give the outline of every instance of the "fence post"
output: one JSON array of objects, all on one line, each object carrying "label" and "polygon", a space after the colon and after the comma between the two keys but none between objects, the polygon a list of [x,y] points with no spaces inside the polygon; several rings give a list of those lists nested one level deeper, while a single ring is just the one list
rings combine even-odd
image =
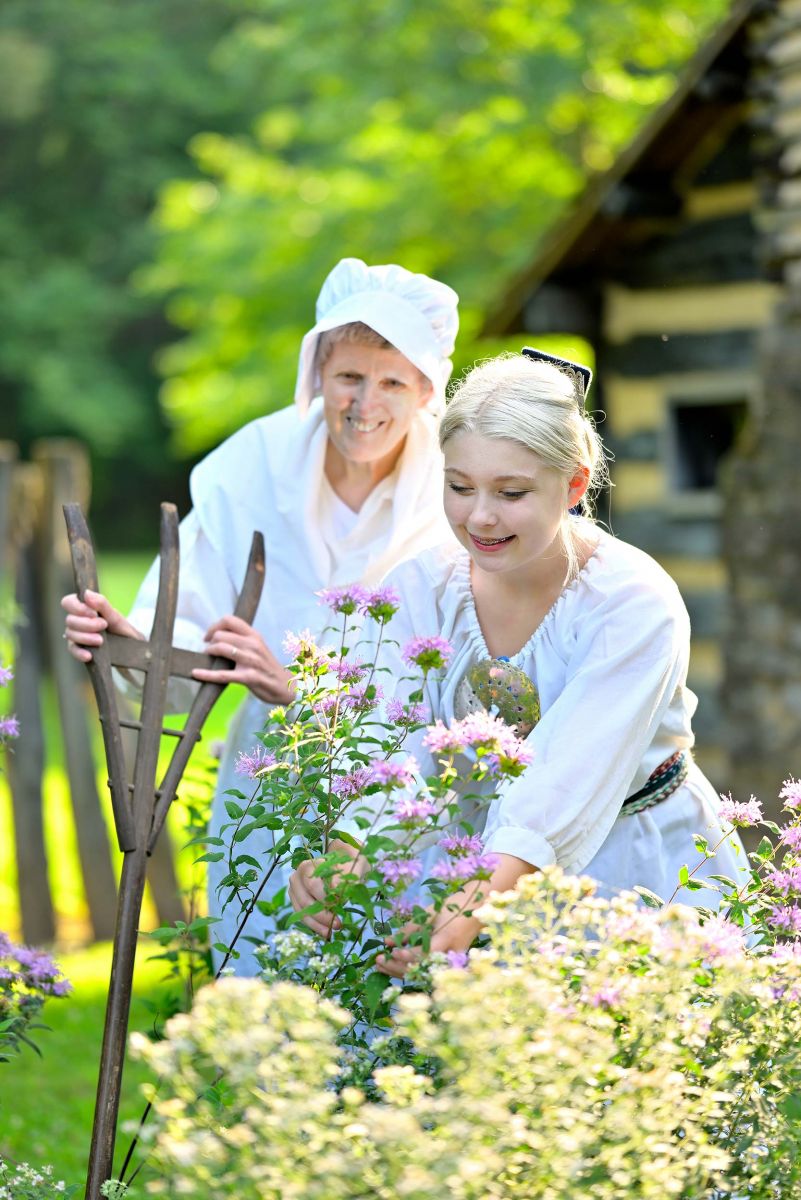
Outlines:
[{"label": "fence post", "polygon": [[42,624],[50,669],[54,678],[61,723],[65,759],[85,895],[95,940],[110,940],[114,935],[116,887],[106,823],[103,816],[97,784],[97,772],[89,733],[88,714],[94,712],[94,699],[83,667],[67,651],[63,640],[64,616],[59,599],[74,588],[68,544],[63,536],[62,504],[72,502],[89,505],[90,471],[86,447],[73,439],[45,439],[34,444],[32,456],[42,469],[44,488],[43,512],[40,527],[40,551],[44,586]]},{"label": "fence post", "polygon": [[15,709],[23,731],[21,740],[6,759],[12,801],[21,921],[24,941],[36,944],[53,941],[55,935],[55,921],[49,883],[44,835],[42,786],[44,763],[44,737],[39,689],[42,672],[42,648],[37,626],[40,594],[35,543],[35,530],[40,516],[42,500],[42,482],[40,468],[33,464],[19,464],[14,467],[11,493],[10,532],[14,555],[15,597],[18,613],[15,623],[14,694]]}]

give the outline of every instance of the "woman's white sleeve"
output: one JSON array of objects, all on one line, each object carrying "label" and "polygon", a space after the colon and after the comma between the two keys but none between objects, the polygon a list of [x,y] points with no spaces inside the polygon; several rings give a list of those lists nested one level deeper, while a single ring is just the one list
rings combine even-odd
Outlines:
[{"label": "woman's white sleeve", "polygon": [[677,593],[675,599],[654,585],[642,584],[611,597],[579,624],[575,650],[568,663],[566,686],[526,740],[534,762],[504,788],[490,808],[484,836],[486,850],[517,856],[539,868],[553,863],[577,872],[585,868],[607,837],[677,688],[685,682],[689,652],[689,621]]},{"label": "woman's white sleeve", "polygon": [[[204,533],[196,514],[193,510],[181,523],[179,531],[180,569],[178,598],[173,644],[181,648],[205,652],[204,634],[211,624],[234,609],[237,593],[220,556]],[[158,593],[160,561],[158,557],[151,566],[140,588],[129,616],[130,622],[148,638],[151,631]],[[191,706],[198,684],[190,680],[172,678],[168,690],[168,711],[183,712]],[[131,685],[122,685],[122,690],[129,694],[135,694]]]}]

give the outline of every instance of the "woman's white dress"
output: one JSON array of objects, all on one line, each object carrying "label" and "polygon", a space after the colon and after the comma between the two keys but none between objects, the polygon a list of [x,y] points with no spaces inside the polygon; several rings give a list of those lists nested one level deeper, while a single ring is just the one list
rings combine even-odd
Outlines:
[{"label": "woman's white dress", "polygon": [[[642,885],[667,900],[676,890],[682,865],[692,870],[700,860],[692,835],[703,835],[712,847],[725,836],[717,815],[719,796],[695,763],[684,783],[670,796],[642,812],[626,813],[622,802],[641,788],[655,769],[679,751],[692,749],[694,738],[690,722],[698,701],[687,685],[690,638],[689,618],[676,585],[653,558],[598,529],[597,547],[576,579],[565,589],[527,643],[509,661],[527,675],[539,693],[541,718],[525,740],[534,758],[522,775],[506,784],[487,812],[483,834],[486,850],[512,854],[540,868],[554,862],[571,872],[589,873],[610,891]],[[447,722],[465,715],[459,688],[472,665],[490,658],[471,593],[469,555],[460,548],[451,546],[428,552],[398,567],[386,581],[400,592],[402,608],[390,629],[401,645],[412,636],[440,634],[455,648],[445,676],[428,687],[434,716]],[[694,877],[715,873],[734,877],[744,869],[745,857],[736,834],[719,848],[716,859]],[[717,898],[711,890],[679,891],[677,900],[713,907]],[[387,679],[408,675],[396,649],[386,648]],[[418,737],[413,748],[426,774],[432,766]]]}]

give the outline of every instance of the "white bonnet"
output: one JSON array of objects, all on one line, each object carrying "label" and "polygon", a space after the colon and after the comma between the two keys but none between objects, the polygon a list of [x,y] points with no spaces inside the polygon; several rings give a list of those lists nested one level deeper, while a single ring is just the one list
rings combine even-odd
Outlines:
[{"label": "white bonnet", "polygon": [[295,402],[304,413],[314,396],[320,393],[321,382],[315,364],[319,336],[324,332],[352,322],[363,322],[388,341],[432,382],[436,406],[442,403],[452,368],[451,356],[458,328],[457,293],[448,286],[423,274],[415,274],[396,264],[369,266],[358,258],[344,258],[334,267],[324,282],[316,304],[316,324],[305,336],[301,344]]}]

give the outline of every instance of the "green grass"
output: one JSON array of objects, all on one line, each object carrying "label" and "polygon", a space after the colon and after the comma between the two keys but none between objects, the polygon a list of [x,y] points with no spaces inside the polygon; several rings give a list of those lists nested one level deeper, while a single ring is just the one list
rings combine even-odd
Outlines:
[{"label": "green grass", "polygon": [[[68,998],[48,1001],[42,1016],[50,1031],[40,1031],[35,1038],[43,1057],[26,1048],[8,1064],[0,1064],[0,1152],[35,1165],[53,1164],[55,1176],[70,1184],[85,1185],[110,962],[110,944],[105,943],[74,954],[61,955],[58,961],[76,989]],[[131,1013],[131,1030],[148,1031],[155,1019],[144,1001],[156,1001],[165,995],[163,964],[147,960],[157,947],[147,942],[140,944]],[[119,1127],[138,1122],[144,1103],[139,1087],[150,1076],[140,1064],[128,1060],[125,1068]],[[118,1170],[131,1137],[123,1131],[118,1135],[115,1165]]]}]

